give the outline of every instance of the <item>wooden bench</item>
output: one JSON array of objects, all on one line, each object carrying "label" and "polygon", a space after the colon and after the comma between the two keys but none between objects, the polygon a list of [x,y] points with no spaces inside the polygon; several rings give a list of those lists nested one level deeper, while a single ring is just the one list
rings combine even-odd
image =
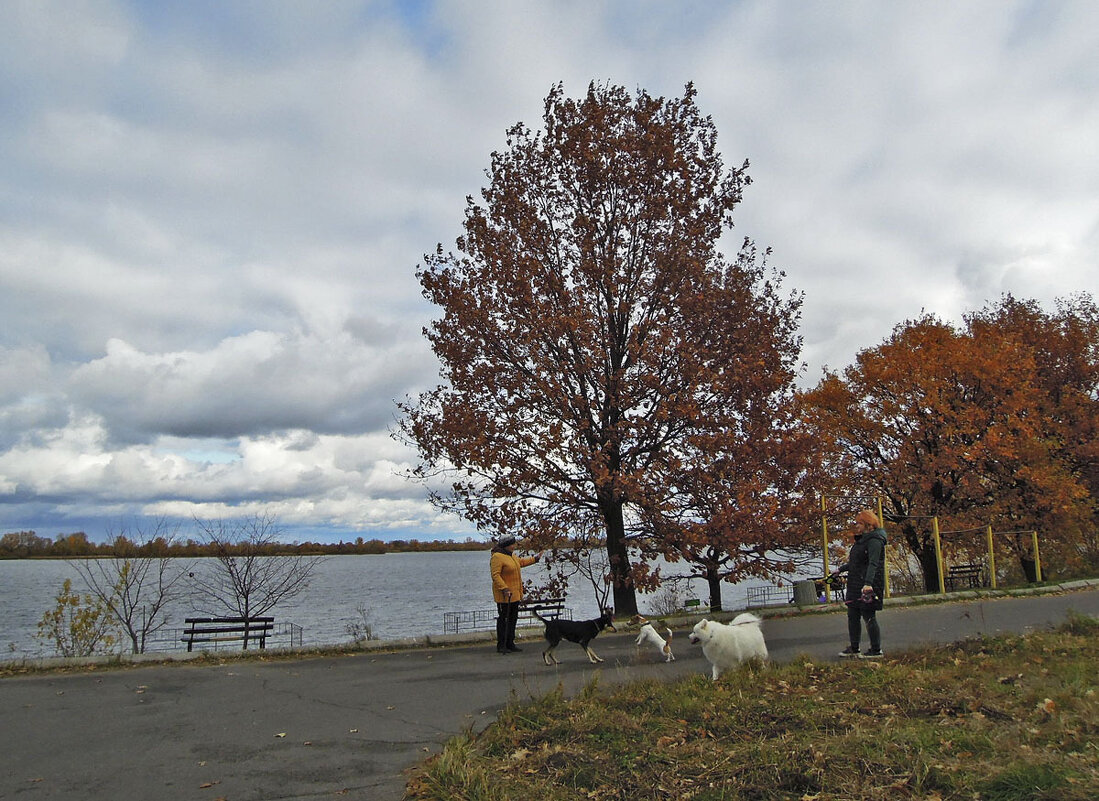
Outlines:
[{"label": "wooden bench", "polygon": [[264,649],[267,637],[274,634],[274,617],[202,617],[202,618],[185,618],[185,628],[181,641],[187,644],[187,651],[191,652],[195,643],[215,643],[237,641],[242,641],[242,649],[247,651],[250,641],[259,643],[259,649]]},{"label": "wooden bench", "polygon": [[960,564],[951,566],[948,571],[945,582],[948,590],[954,590],[960,587],[971,588],[979,588],[987,584],[984,575],[984,566],[974,562],[973,564]]},{"label": "wooden bench", "polygon": [[560,618],[571,619],[572,611],[564,606],[566,598],[559,598],[533,599],[524,599],[519,602],[519,618],[531,621],[536,621],[535,612],[543,618]]}]

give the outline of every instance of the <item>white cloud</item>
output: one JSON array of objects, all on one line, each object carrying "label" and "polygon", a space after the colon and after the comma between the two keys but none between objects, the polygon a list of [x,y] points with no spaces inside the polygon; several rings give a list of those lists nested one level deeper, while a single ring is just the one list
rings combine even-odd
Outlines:
[{"label": "white cloud", "polygon": [[7,4],[0,18],[0,371],[0,528],[88,528],[121,512],[210,516],[269,508],[298,530],[445,534],[467,529],[428,508],[421,489],[399,477],[414,457],[388,438],[395,400],[435,383],[437,369],[419,331],[431,317],[413,275],[423,253],[457,236],[466,194],[476,194],[507,127],[519,120],[537,128],[546,91],[559,80],[574,97],[596,79],[673,96],[694,80],[703,112],[714,115],[728,166],[750,157],[752,179],[726,252],[746,234],[775,249],[772,261],[805,296],[802,332],[811,381],[823,364],[838,369],[924,309],[952,320],[1006,292],[1042,300],[1099,288],[1094,269],[1099,240],[1099,60],[1094,58],[1099,11],[1092,3],[718,3],[674,8],[663,3],[369,3],[184,5],[86,0]]}]

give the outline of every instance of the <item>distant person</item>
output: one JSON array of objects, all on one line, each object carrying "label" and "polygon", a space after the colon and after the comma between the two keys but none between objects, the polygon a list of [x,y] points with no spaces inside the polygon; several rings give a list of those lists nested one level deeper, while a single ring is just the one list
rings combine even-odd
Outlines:
[{"label": "distant person", "polygon": [[497,605],[498,613],[496,626],[497,632],[497,653],[506,654],[520,651],[514,641],[520,601],[523,596],[521,568],[534,564],[542,555],[542,551],[532,557],[519,558],[513,554],[517,540],[511,536],[505,536],[498,541],[491,551],[490,567],[494,599]]},{"label": "distant person", "polygon": [[[845,658],[878,659],[882,657],[880,628],[875,613],[883,608],[886,532],[881,527],[877,516],[870,509],[863,509],[855,516],[853,529],[854,537],[847,563],[838,568],[837,573],[848,572],[845,599],[847,607],[849,639],[850,644],[839,655]],[[864,653],[860,652],[861,635],[864,624],[869,641],[869,650]]]}]

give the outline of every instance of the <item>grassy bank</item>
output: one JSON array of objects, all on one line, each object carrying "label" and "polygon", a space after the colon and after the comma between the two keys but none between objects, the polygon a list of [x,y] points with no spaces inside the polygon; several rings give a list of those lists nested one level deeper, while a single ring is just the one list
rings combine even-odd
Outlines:
[{"label": "grassy bank", "polygon": [[713,683],[701,676],[671,683],[645,682],[605,691],[594,684],[570,701],[556,693],[526,705],[513,704],[484,733],[456,738],[409,784],[409,798],[502,801],[509,799],[803,799],[950,799],[1082,801],[1099,798],[1099,622],[1075,616],[1057,631],[976,640],[927,650],[890,654],[886,661],[818,662],[801,658],[783,666],[744,668]]}]

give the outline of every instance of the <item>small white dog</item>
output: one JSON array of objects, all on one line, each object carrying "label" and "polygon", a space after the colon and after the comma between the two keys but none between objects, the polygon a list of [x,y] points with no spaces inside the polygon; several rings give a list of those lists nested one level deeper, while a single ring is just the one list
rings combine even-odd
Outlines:
[{"label": "small white dog", "polygon": [[660,636],[653,625],[639,614],[631,618],[630,624],[641,625],[635,644],[639,649],[644,641],[655,646],[665,656],[665,662],[670,662],[675,660],[670,644],[672,637],[672,630],[665,624],[667,639]]},{"label": "small white dog", "polygon": [[766,661],[768,654],[761,628],[761,619],[749,613],[741,613],[728,624],[703,619],[695,625],[689,638],[692,645],[701,643],[703,653],[712,666],[712,679],[716,681],[721,673],[731,669],[745,661],[754,658]]}]

